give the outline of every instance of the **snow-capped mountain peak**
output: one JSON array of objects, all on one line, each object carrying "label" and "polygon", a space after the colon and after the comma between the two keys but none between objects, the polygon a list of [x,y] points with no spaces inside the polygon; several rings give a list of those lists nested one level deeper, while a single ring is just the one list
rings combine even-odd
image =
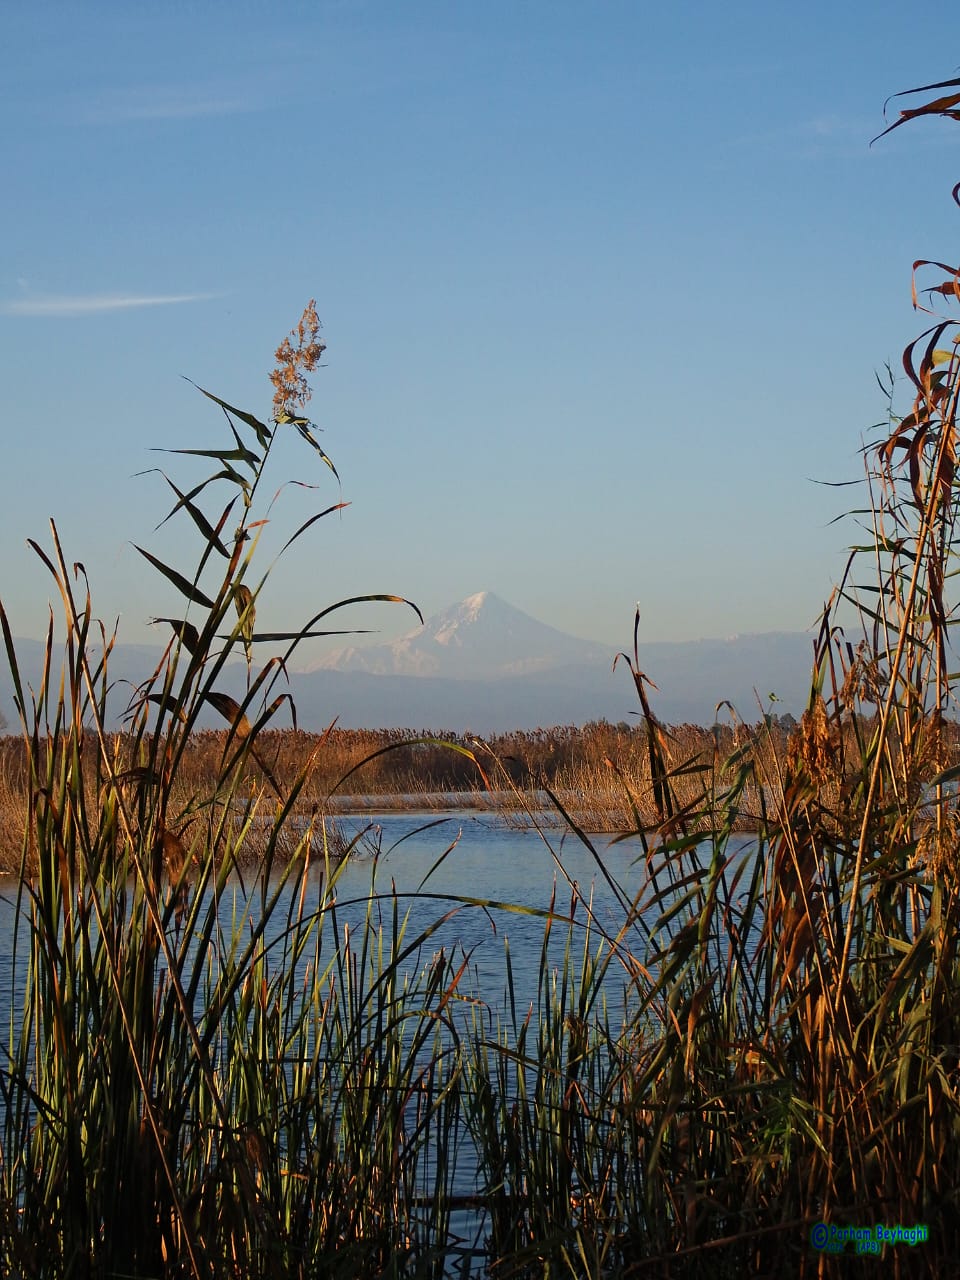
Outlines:
[{"label": "snow-capped mountain peak", "polygon": [[570,665],[610,663],[613,651],[606,646],[579,639],[540,622],[486,590],[474,594],[427,619],[425,625],[412,630],[393,642],[365,647],[350,647],[334,651],[313,665],[314,669],[367,672],[371,674],[435,676],[459,679],[494,679],[546,671]]},{"label": "snow-capped mountain peak", "polygon": [[464,616],[470,620],[474,620],[484,605],[490,595],[486,590],[464,598],[459,607]]}]

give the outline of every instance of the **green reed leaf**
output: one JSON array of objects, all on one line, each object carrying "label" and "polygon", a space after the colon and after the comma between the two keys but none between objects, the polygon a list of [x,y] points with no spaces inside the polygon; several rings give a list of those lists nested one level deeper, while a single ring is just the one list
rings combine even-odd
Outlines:
[{"label": "green reed leaf", "polygon": [[164,448],[153,451],[169,454],[210,458],[225,462],[234,461],[243,461],[254,470],[262,463],[262,458],[242,445],[233,449],[210,450],[181,448],[177,449]]},{"label": "green reed leaf", "polygon": [[294,641],[305,639],[347,635],[372,634],[372,629],[367,628],[353,629],[313,630],[293,631],[255,632],[251,637],[252,643],[272,643]]},{"label": "green reed leaf", "polygon": [[253,640],[256,612],[253,593],[250,588],[241,583],[236,583],[233,588],[234,603],[239,617],[239,625],[240,633],[247,659],[249,665],[251,657],[251,645]]},{"label": "green reed leaf", "polygon": [[197,628],[191,623],[178,619],[157,617],[150,620],[152,624],[168,623],[173,629],[183,645],[192,656],[197,656],[200,649],[200,637]]},{"label": "green reed leaf", "polygon": [[152,564],[189,600],[200,604],[209,609],[214,609],[214,602],[207,597],[196,585],[192,583],[177,571],[165,564],[149,552],[135,544],[137,550]]},{"label": "green reed leaf", "polygon": [[310,527],[319,520],[332,513],[344,509],[351,504],[347,502],[339,502],[314,515],[304,522],[288,539],[279,553],[281,555]]},{"label": "green reed leaf", "polygon": [[[178,496],[178,502],[161,524],[165,523],[180,509],[186,510],[208,543],[226,559],[230,559],[230,554],[220,539],[218,531],[214,529],[204,514],[192,501],[192,494],[184,494],[178,487],[165,473],[161,473],[168,484]],[[229,505],[221,518],[219,527],[222,528],[230,509]]]},{"label": "green reed leaf", "polygon": [[297,419],[292,419],[299,433],[303,439],[309,443],[334,474],[339,482],[340,478],[333,463],[320,446],[303,420]]},{"label": "green reed leaf", "polygon": [[188,378],[184,378],[206,397],[221,407],[224,411],[240,420],[253,429],[261,446],[266,449],[272,440],[272,433],[267,425],[248,412],[239,409],[229,404],[201,387]]}]

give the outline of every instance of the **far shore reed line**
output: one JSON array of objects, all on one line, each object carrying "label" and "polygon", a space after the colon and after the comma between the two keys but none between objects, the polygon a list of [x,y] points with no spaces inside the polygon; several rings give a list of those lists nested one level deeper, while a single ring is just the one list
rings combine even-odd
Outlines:
[{"label": "far shore reed line", "polygon": [[[475,736],[443,731],[331,730],[323,735],[300,730],[264,730],[259,737],[259,755],[281,784],[305,776],[292,812],[301,816],[319,813],[329,818],[364,813],[469,811],[498,814],[517,828],[536,822],[560,829],[569,817],[585,832],[616,835],[641,816],[646,831],[655,829],[658,818],[650,761],[647,724],[596,722],[581,727],[566,725],[500,734],[480,742]],[[769,715],[757,723],[660,726],[677,774],[673,784],[681,805],[696,802],[708,771],[714,787],[729,788],[746,759],[751,762],[752,775],[745,785],[731,829],[745,833],[759,830],[767,796],[761,797],[757,779],[775,777],[803,741],[803,726],[790,715]],[[0,737],[0,876],[20,871],[27,791],[27,755],[22,738]],[[215,787],[229,731],[206,730],[194,734],[181,759],[175,791],[183,796]],[[943,767],[960,765],[960,723],[945,719],[942,732]],[[876,728],[876,715],[859,715],[857,732],[868,735]],[[247,860],[257,857],[256,832],[249,832]],[[124,734],[112,734],[113,750],[124,751]],[[838,792],[843,780],[835,776],[831,786]],[[854,727],[844,730],[853,743]],[[487,765],[483,770],[467,751]]]}]

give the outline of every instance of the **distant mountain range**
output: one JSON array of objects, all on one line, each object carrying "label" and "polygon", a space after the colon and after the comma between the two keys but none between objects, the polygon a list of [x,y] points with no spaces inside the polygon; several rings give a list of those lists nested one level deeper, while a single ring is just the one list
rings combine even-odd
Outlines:
[{"label": "distant mountain range", "polygon": [[543,673],[563,667],[611,664],[616,651],[601,644],[576,638],[540,622],[486,590],[469,597],[439,613],[393,642],[365,647],[349,647],[335,650],[313,665],[311,670],[360,671],[379,676],[441,677],[452,680],[497,680]]},{"label": "distant mountain range", "polygon": [[[342,727],[433,729],[481,734],[603,719],[617,722],[631,719],[640,710],[629,671],[622,662],[612,671],[616,649],[569,635],[536,620],[489,592],[480,592],[426,620],[426,624],[389,643],[334,650],[307,671],[290,674],[290,685],[301,728],[320,729],[336,719]],[[808,634],[776,632],[688,642],[659,642],[640,645],[640,667],[658,687],[649,693],[654,712],[666,723],[713,723],[720,700],[730,701],[745,720],[754,721],[775,693],[777,713],[801,714],[809,693],[813,638]],[[110,662],[114,679],[135,682],[150,672],[160,658],[160,648],[118,645]],[[16,642],[23,677],[36,686],[42,664],[42,646],[33,640]],[[225,669],[221,688],[241,697],[247,669],[241,661]],[[0,707],[13,725],[12,682],[5,663],[0,664]],[[130,693],[129,685],[118,687],[115,711],[118,716]]]}]

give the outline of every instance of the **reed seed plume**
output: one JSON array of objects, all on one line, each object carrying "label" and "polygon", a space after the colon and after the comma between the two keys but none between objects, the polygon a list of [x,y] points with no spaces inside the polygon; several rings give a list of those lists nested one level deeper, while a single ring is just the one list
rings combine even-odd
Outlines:
[{"label": "reed seed plume", "polygon": [[310,299],[297,326],[281,343],[275,352],[276,366],[269,376],[274,389],[273,403],[274,419],[277,423],[299,418],[313,395],[306,377],[317,369],[326,346],[319,336],[321,324],[317,314],[315,299]]}]

